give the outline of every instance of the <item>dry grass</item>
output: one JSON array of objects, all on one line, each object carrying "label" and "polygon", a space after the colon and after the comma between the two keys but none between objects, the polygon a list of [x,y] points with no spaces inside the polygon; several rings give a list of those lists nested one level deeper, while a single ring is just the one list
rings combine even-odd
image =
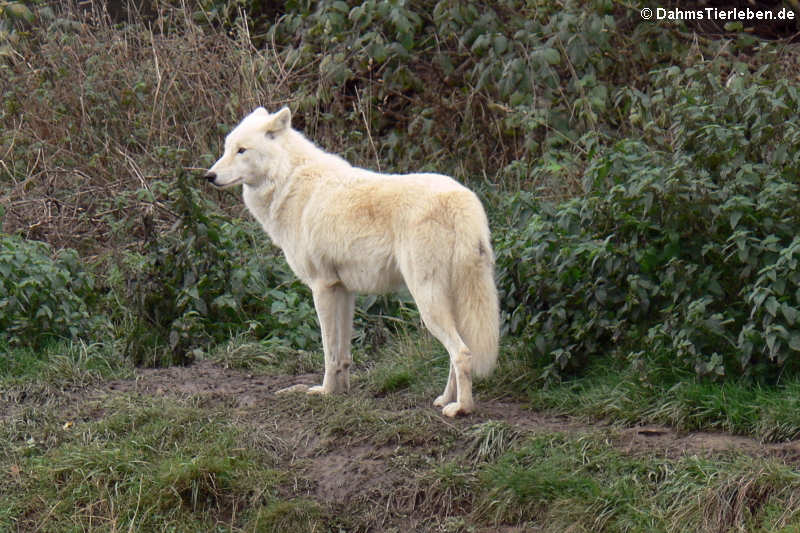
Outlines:
[{"label": "dry grass", "polygon": [[[426,165],[439,171],[493,181],[495,172],[519,154],[504,140],[495,138],[500,126],[473,89],[466,96],[460,87],[443,86],[422,60],[408,65],[432,85],[416,95],[392,94],[388,102],[376,102],[373,91],[385,82],[378,76],[353,81],[355,85],[338,87],[319,70],[324,53],[292,53],[290,45],[271,42],[244,23],[203,20],[206,14],[180,1],[150,1],[148,14],[130,13],[128,24],[115,24],[100,1],[61,2],[57,20],[39,20],[2,66],[0,80],[0,182],[4,185],[0,198],[5,211],[0,230],[51,243],[57,248],[70,246],[88,256],[114,247],[133,246],[170,227],[176,218],[168,200],[169,185],[180,172],[198,176],[217,157],[222,138],[245,113],[260,105],[273,109],[287,104],[297,111],[295,125],[327,149],[344,154],[355,163],[399,172],[405,165]],[[430,160],[398,161],[402,168],[385,168],[384,161],[393,134],[400,153],[420,142],[403,138],[416,134],[411,125],[419,111],[413,106],[432,107],[436,117],[436,139],[446,139],[445,145],[432,148]],[[241,209],[229,196],[216,193],[223,209]]]},{"label": "dry grass", "polygon": [[142,238],[175,220],[156,181],[170,182],[178,172],[197,173],[211,161],[227,128],[245,112],[258,105],[276,106],[287,102],[287,81],[292,74],[292,66],[283,64],[271,48],[256,50],[245,26],[229,35],[194,23],[186,10],[161,7],[151,24],[116,26],[102,13],[67,8],[60,16],[73,22],[60,32],[38,27],[27,40],[21,42],[11,64],[5,65],[0,82],[6,109],[0,116],[0,179],[8,181],[0,198],[6,210],[2,231],[23,233],[24,237],[48,241],[57,247],[73,246],[92,251],[124,234],[124,239]]}]

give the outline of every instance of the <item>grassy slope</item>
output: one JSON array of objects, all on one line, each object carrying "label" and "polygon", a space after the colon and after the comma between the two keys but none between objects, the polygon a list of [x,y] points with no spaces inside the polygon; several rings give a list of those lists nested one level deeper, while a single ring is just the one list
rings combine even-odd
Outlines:
[{"label": "grassy slope", "polygon": [[[790,531],[800,526],[800,477],[785,456],[793,448],[761,449],[756,441],[732,441],[738,448],[690,446],[679,436],[661,446],[620,426],[582,424],[528,412],[518,403],[490,399],[505,390],[485,383],[480,393],[482,413],[452,423],[427,405],[444,380],[443,362],[429,356],[431,340],[405,337],[357,368],[352,395],[328,398],[272,394],[295,371],[295,380],[312,379],[288,357],[251,346],[232,346],[217,355],[217,361],[230,363],[229,352],[237,350],[243,371],[205,364],[189,369],[138,371],[134,382],[124,365],[101,372],[93,368],[94,355],[73,346],[52,347],[48,359],[4,379],[1,468],[6,474],[0,483],[0,527],[6,530],[31,530],[316,531],[490,531],[506,525],[546,531]],[[196,379],[194,394],[181,392]],[[246,350],[257,357],[241,357]]]}]

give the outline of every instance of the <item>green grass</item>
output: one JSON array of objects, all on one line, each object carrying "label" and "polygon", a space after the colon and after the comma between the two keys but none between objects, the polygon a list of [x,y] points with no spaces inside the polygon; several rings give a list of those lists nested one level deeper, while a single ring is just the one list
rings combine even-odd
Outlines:
[{"label": "green grass", "polygon": [[613,448],[601,433],[582,435],[547,434],[529,438],[496,459],[471,468],[456,461],[442,465],[427,475],[424,485],[424,499],[455,510],[470,510],[465,521],[487,525],[524,524],[542,531],[697,531],[792,531],[800,526],[800,504],[795,495],[800,486],[800,475],[793,469],[777,461],[759,460],[737,455],[707,459],[689,457],[673,460],[650,456],[632,457]]},{"label": "green grass", "polygon": [[467,433],[471,438],[465,449],[465,456],[471,458],[476,463],[493,460],[507,451],[522,437],[523,433],[512,425],[504,421],[498,421],[490,420],[470,428]]},{"label": "green grass", "polygon": [[423,401],[427,398],[430,403],[443,390],[447,380],[449,365],[449,357],[443,346],[427,332],[413,333],[406,332],[392,339],[376,353],[371,354],[362,382],[374,394],[382,396],[397,393],[410,394]]},{"label": "green grass", "polygon": [[[2,492],[8,495],[0,515],[0,527],[25,529],[37,527],[47,530],[146,530],[209,531],[224,523],[224,517],[230,517],[230,524],[236,524],[243,511],[271,503],[282,476],[273,467],[276,459],[262,450],[240,446],[241,431],[230,422],[225,414],[157,398],[118,398],[101,405],[110,414],[100,419],[79,420],[89,415],[81,413],[74,422],[52,411],[30,413],[3,429],[3,439],[12,448],[4,456],[4,467],[21,475],[7,483]],[[37,416],[43,418],[48,431],[42,431]]]},{"label": "green grass", "polygon": [[36,380],[48,379],[52,381],[76,380],[81,381],[93,377],[109,377],[130,374],[130,364],[114,352],[114,343],[87,343],[81,340],[71,341],[53,342],[40,351],[25,347],[12,348],[6,345],[0,345],[0,353],[5,354],[0,359],[0,380],[6,384]]},{"label": "green grass", "polygon": [[324,361],[321,351],[307,351],[290,348],[280,343],[269,340],[261,342],[255,342],[246,335],[239,335],[212,350],[210,357],[219,364],[229,368],[250,369],[273,375],[293,375],[316,372],[324,367]]},{"label": "green grass", "polygon": [[[477,401],[503,398],[530,402],[530,407],[597,421],[609,421],[626,424],[664,424],[682,430],[717,430],[754,437],[765,442],[778,442],[800,438],[800,377],[788,378],[778,385],[765,385],[742,379],[717,382],[697,377],[693,374],[654,364],[645,371],[622,363],[611,357],[597,360],[580,376],[553,383],[540,379],[536,368],[527,365],[510,353],[511,346],[504,346],[501,352],[498,368],[489,378],[475,382]],[[429,404],[442,391],[447,379],[448,361],[445,349],[427,333],[405,333],[392,339],[378,351],[370,353],[356,352],[352,384],[354,389],[391,400],[397,408]],[[215,352],[214,359],[228,366],[254,369],[276,375],[322,372],[323,364],[321,353],[296,351],[243,340],[235,340]]]},{"label": "green grass", "polygon": [[244,528],[245,531],[286,533],[323,531],[327,529],[324,521],[321,517],[322,513],[318,504],[311,500],[299,498],[297,499],[276,501],[261,507],[250,513],[251,516]]},{"label": "green grass", "polygon": [[41,351],[35,351],[29,348],[0,348],[0,421],[4,412],[12,411],[31,405],[58,405],[67,399],[70,391],[83,389],[106,379],[132,377],[132,366],[116,352],[114,343],[98,343],[90,344],[80,341],[70,341],[51,344]]},{"label": "green grass", "polygon": [[[406,331],[392,337],[377,350],[373,349],[368,352],[354,346],[352,373],[354,377],[350,385],[354,388],[364,388],[379,396],[386,396],[395,393],[412,394],[416,397],[430,396],[430,402],[443,390],[446,383],[449,361],[447,353],[441,344],[427,333],[415,331],[411,332]],[[324,361],[321,350],[313,351],[295,350],[271,341],[255,342],[245,335],[241,335],[211,351],[211,359],[226,367],[253,370],[271,375],[295,375],[309,373],[321,373],[324,367]]]},{"label": "green grass", "polygon": [[645,423],[665,424],[683,430],[718,430],[755,437],[766,442],[790,440],[800,436],[800,379],[795,377],[777,385],[763,385],[742,379],[719,383],[698,378],[693,375],[657,368],[648,373],[641,373],[608,361],[597,361],[582,377],[565,380],[561,383],[529,388],[527,394],[534,409],[546,409],[596,420],[609,420],[628,424]]}]

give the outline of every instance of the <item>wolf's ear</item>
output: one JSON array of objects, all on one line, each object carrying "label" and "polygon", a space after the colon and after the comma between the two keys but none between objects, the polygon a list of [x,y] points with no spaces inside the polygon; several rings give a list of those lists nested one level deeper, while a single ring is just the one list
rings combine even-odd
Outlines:
[{"label": "wolf's ear", "polygon": [[289,128],[291,123],[291,112],[288,107],[284,107],[277,112],[276,112],[273,118],[270,122],[267,129],[268,132],[276,133]]}]

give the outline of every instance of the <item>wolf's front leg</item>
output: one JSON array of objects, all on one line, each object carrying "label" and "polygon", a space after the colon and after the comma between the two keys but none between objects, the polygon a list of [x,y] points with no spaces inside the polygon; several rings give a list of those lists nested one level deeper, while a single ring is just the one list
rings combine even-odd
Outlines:
[{"label": "wolf's front leg", "polygon": [[350,349],[354,311],[355,295],[347,290],[344,286],[337,282],[333,284],[318,284],[312,287],[315,306],[320,324],[325,362],[325,372],[322,385],[312,387],[307,391],[311,394],[326,394],[349,391],[349,369],[352,361]]}]

